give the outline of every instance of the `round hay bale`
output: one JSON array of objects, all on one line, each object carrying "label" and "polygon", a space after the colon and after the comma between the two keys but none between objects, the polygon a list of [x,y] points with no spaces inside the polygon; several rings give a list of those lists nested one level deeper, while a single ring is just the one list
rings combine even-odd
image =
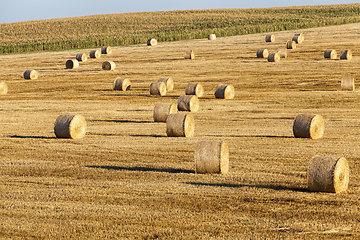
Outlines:
[{"label": "round hay bale", "polygon": [[300,114],[294,119],[293,130],[294,136],[297,138],[304,138],[319,139],[323,137],[325,127],[324,126],[324,120],[322,116],[321,115],[305,114]]},{"label": "round hay bale", "polygon": [[204,89],[202,85],[203,84],[197,83],[188,83],[185,90],[185,94],[188,95],[195,95],[200,98],[204,96]]},{"label": "round hay bale", "polygon": [[337,54],[336,50],[325,50],[324,54],[324,58],[335,59],[337,58]]},{"label": "round hay bale", "polygon": [[294,41],[298,44],[299,44],[303,43],[304,39],[304,34],[302,33],[297,33],[293,36],[292,41]]},{"label": "round hay bale", "polygon": [[265,41],[268,42],[275,42],[275,35],[271,34],[267,35],[266,34]]},{"label": "round hay bale", "polygon": [[83,62],[85,62],[89,59],[88,58],[87,54],[83,53],[80,53],[76,55],[76,60]]},{"label": "round hay bale", "polygon": [[208,40],[216,40],[216,34],[211,34],[209,35],[208,36]]},{"label": "round hay bale", "polygon": [[94,50],[90,51],[90,55],[89,53],[90,58],[100,58],[101,56],[101,52],[98,50]]},{"label": "round hay bale", "polygon": [[355,89],[355,79],[351,77],[344,77],[346,78],[342,78],[341,85],[341,89],[345,91],[354,91]]},{"label": "round hay bale", "polygon": [[267,49],[258,49],[256,54],[257,58],[268,58],[269,53]]},{"label": "round hay bale", "polygon": [[8,86],[6,82],[4,81],[0,81],[0,95],[6,95],[8,91]]},{"label": "round hay bale", "polygon": [[352,51],[350,50],[345,50],[341,52],[340,57],[341,60],[351,60],[352,58]]},{"label": "round hay bale", "polygon": [[167,92],[169,92],[173,91],[174,87],[174,82],[172,78],[170,77],[162,77],[157,81],[160,82],[164,82],[166,84],[166,88]]},{"label": "round hay bale", "polygon": [[208,141],[202,141],[198,142],[197,147],[195,151],[195,173],[205,174],[207,173],[224,174],[229,171],[229,149],[227,143],[223,141],[212,141],[206,140]]},{"label": "round hay bale", "polygon": [[74,69],[79,68],[79,64],[78,60],[74,59],[70,59],[72,60],[67,60],[66,63],[66,69]]},{"label": "round hay bale", "polygon": [[292,41],[288,41],[286,45],[286,48],[289,49],[296,49],[296,42],[291,40]]},{"label": "round hay bale", "polygon": [[227,85],[222,84],[218,85],[215,91],[215,97],[218,99],[233,99],[235,96],[235,91],[233,85]]},{"label": "round hay bale", "polygon": [[179,111],[183,111],[196,112],[199,110],[199,100],[197,96],[193,95],[182,95],[184,96],[180,96],[177,103],[177,108]]},{"label": "round hay bale", "polygon": [[279,54],[280,58],[287,58],[287,49],[279,49],[277,53]]},{"label": "round hay bale", "polygon": [[193,50],[189,50],[185,52],[185,59],[189,59],[194,60],[195,58],[195,54]]},{"label": "round hay bale", "polygon": [[156,95],[165,96],[167,92],[166,85],[164,82],[154,82],[150,84],[150,95]]},{"label": "round hay bale", "polygon": [[116,78],[113,85],[113,90],[127,91],[130,90],[131,86],[131,83],[129,79],[118,77],[120,78]]},{"label": "round hay bale", "polygon": [[153,46],[157,45],[157,40],[152,38],[153,39],[149,39],[147,42],[148,47],[149,46]]},{"label": "round hay bale", "polygon": [[38,72],[35,70],[26,70],[24,73],[24,78],[27,79],[38,79]]},{"label": "round hay bale", "polygon": [[86,122],[85,118],[81,115],[78,114],[74,115],[66,114],[64,115],[60,115],[56,120],[54,128],[54,131],[57,138],[66,138],[79,139],[84,137],[86,133]]},{"label": "round hay bale", "polygon": [[347,160],[343,157],[321,156],[314,156],[310,162],[307,173],[308,189],[311,191],[322,192],[339,193],[347,190],[349,183],[349,166]]},{"label": "round hay bale", "polygon": [[167,127],[166,131],[168,137],[192,137],[194,136],[195,126],[195,122],[193,117],[192,114],[188,113],[176,113],[168,115],[166,122],[166,127]]},{"label": "round hay bale", "polygon": [[156,103],[155,105],[153,114],[154,122],[166,122],[168,115],[175,113],[177,113],[177,105],[174,103]]},{"label": "round hay bale", "polygon": [[268,62],[278,62],[280,61],[280,57],[279,53],[270,53],[268,56]]},{"label": "round hay bale", "polygon": [[104,63],[103,61],[102,68],[104,70],[113,70],[117,67],[116,66],[115,62],[111,61],[105,61]]},{"label": "round hay bale", "polygon": [[111,54],[112,53],[112,49],[111,46],[103,46],[101,49],[101,54]]}]

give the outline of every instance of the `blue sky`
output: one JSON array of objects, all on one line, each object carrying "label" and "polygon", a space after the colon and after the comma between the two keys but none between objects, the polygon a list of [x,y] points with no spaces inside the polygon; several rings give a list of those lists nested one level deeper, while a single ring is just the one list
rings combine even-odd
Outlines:
[{"label": "blue sky", "polygon": [[257,0],[182,0],[178,1],[164,0],[0,0],[0,23],[6,23],[32,20],[58,18],[67,17],[82,16],[100,14],[131,12],[156,11],[190,9],[232,8],[248,8],[271,7],[288,6],[311,5],[339,4],[350,3],[360,3],[360,0],[355,1],[351,0],[336,1],[332,0]]}]

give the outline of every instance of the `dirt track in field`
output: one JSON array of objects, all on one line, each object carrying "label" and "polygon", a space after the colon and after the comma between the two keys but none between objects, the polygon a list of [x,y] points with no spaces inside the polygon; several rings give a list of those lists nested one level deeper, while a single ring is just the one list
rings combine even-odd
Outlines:
[{"label": "dirt track in field", "polygon": [[[86,50],[0,56],[0,80],[6,80],[9,86],[9,94],[1,96],[0,113],[0,238],[39,239],[67,238],[72,239],[252,239],[274,238],[299,239],[360,238],[360,223],[359,194],[360,184],[360,125],[359,92],[340,92],[341,77],[352,76],[359,82],[360,58],[360,23],[340,26],[302,30],[306,40],[277,64],[255,58],[257,49],[267,47],[271,52],[283,47],[296,31],[275,33],[276,43],[265,43],[265,34],[219,38],[215,41],[193,40],[160,44],[154,47],[140,46],[114,47],[111,55],[83,63],[78,70],[65,70],[65,61]],[[155,102],[176,102],[188,82],[201,82],[206,90],[206,96],[200,100],[200,111],[194,114],[196,124],[195,138],[167,138],[165,123],[153,123],[152,113]],[[350,164],[350,184],[348,192],[339,194],[307,192],[306,172],[309,161],[315,154],[345,156]],[[197,142],[204,139],[225,140],[230,146],[230,172],[225,175],[200,175],[194,173],[194,152]],[[86,118],[88,126],[86,138],[78,140],[56,139],[52,129],[57,116],[64,113],[80,113]],[[292,129],[293,120],[299,112],[321,114],[325,119],[326,128],[324,138],[317,140],[293,138]],[[175,91],[164,97],[149,96],[149,84],[163,76],[172,76],[175,82]],[[233,84],[237,94],[234,100],[216,100],[212,94],[219,83]],[[328,60],[323,58],[323,51],[330,48],[338,50],[351,49],[354,56],[352,61]],[[132,81],[132,90],[127,92],[112,91],[113,80],[118,76],[127,77]],[[38,80],[23,80],[22,75],[26,69],[37,69],[40,75]],[[114,60],[118,67],[113,71],[103,71],[100,66],[104,60]],[[192,48],[196,55],[196,60],[184,60],[184,52]]]}]

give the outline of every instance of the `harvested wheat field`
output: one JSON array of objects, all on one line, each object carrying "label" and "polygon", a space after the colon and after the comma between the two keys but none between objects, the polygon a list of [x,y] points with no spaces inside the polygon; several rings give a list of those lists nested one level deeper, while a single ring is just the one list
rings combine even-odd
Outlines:
[{"label": "harvested wheat field", "polygon": [[[82,50],[0,56],[0,80],[8,83],[8,94],[0,96],[0,149],[0,239],[27,239],[280,239],[360,239],[360,126],[359,91],[341,91],[342,77],[355,77],[355,84],[359,82],[360,58],[360,23],[321,28],[303,29],[305,41],[295,49],[289,50],[287,58],[275,63],[256,57],[256,51],[262,47],[274,52],[284,47],[297,31],[274,32],[276,42],[269,44],[264,41],[266,33],[231,37],[219,37],[212,42],[205,39],[163,43],[150,47],[145,44],[125,47],[112,47],[112,54],[81,62],[78,69],[65,69],[65,61],[74,58]],[[205,91],[198,112],[191,113],[195,120],[195,137],[166,137],[166,123],[153,123],[153,112],[156,102],[175,103],[190,82],[202,83]],[[350,170],[349,190],[338,194],[307,191],[307,168],[314,155],[346,157]],[[198,142],[203,140],[225,141],[229,148],[229,172],[225,174],[195,174],[194,154]],[[322,115],[325,121],[325,133],[322,139],[294,138],[292,130],[295,117],[301,113]],[[63,139],[54,137],[54,124],[57,117],[63,114],[80,114],[86,119],[87,129],[83,139]],[[162,97],[149,94],[149,85],[164,76],[173,77],[175,90]],[[220,84],[233,84],[236,94],[233,100],[215,99],[215,89]],[[352,50],[353,60],[336,60],[324,59],[325,49]],[[113,83],[117,76],[131,80],[131,89],[127,91],[113,91]],[[27,68],[37,70],[40,76],[35,80],[25,80],[22,75]],[[114,61],[117,69],[104,72],[101,67],[104,61]],[[184,60],[184,52],[192,48],[196,53],[196,60]]]}]

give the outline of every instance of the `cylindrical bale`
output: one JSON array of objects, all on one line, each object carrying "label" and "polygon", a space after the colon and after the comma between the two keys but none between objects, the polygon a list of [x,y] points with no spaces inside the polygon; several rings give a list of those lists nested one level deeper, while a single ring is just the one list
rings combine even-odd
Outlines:
[{"label": "cylindrical bale", "polygon": [[257,58],[268,58],[269,53],[267,49],[258,49],[256,54],[257,56]]},{"label": "cylindrical bale", "polygon": [[345,91],[354,91],[355,89],[355,79],[351,77],[344,77],[343,79],[342,77],[341,85],[341,89]]},{"label": "cylindrical bale", "polygon": [[89,59],[88,58],[87,54],[83,53],[80,53],[76,55],[76,59],[79,61],[85,62]]},{"label": "cylindrical bale", "polygon": [[268,42],[275,42],[275,35],[270,34],[265,36],[265,41]]},{"label": "cylindrical bale", "polygon": [[94,50],[90,51],[90,55],[89,53],[90,58],[100,58],[101,56],[101,52],[98,50]]},{"label": "cylindrical bale", "polygon": [[227,85],[222,84],[218,85],[215,91],[215,97],[219,99],[233,99],[235,96],[235,91],[233,85]]},{"label": "cylindrical bale", "polygon": [[287,58],[287,49],[279,49],[277,53],[279,54],[280,58]]},{"label": "cylindrical bale", "polygon": [[85,118],[81,115],[78,114],[74,115],[66,114],[64,115],[60,115],[56,120],[54,128],[54,131],[57,138],[66,138],[79,139],[84,137],[86,133],[86,122]]},{"label": "cylindrical bale", "polygon": [[184,111],[197,112],[199,109],[199,100],[197,96],[193,95],[182,95],[184,96],[180,96],[177,103],[177,109],[180,111]]},{"label": "cylindrical bale", "polygon": [[294,136],[297,138],[304,138],[319,139],[323,137],[325,127],[324,124],[324,120],[322,116],[321,115],[305,114],[300,114],[294,119],[293,130]]},{"label": "cylindrical bale", "polygon": [[71,60],[67,60],[66,63],[66,69],[74,69],[79,68],[79,64],[78,60],[74,59],[69,59]]},{"label": "cylindrical bale", "polygon": [[191,60],[195,59],[195,54],[193,50],[189,50],[185,52],[185,59],[191,59]]},{"label": "cylindrical bale", "polygon": [[204,89],[202,85],[203,84],[197,83],[188,83],[185,90],[185,94],[188,95],[196,95],[198,97],[203,97],[204,95]]},{"label": "cylindrical bale", "polygon": [[212,34],[208,35],[208,40],[215,40],[216,38],[216,34]]},{"label": "cylindrical bale", "polygon": [[8,91],[8,86],[6,82],[4,81],[0,81],[0,95],[6,95]]},{"label": "cylindrical bale", "polygon": [[112,53],[112,49],[111,46],[103,46],[101,49],[101,54],[111,54]]},{"label": "cylindrical bale", "polygon": [[149,46],[153,46],[157,45],[157,40],[152,38],[153,39],[149,39],[147,42],[148,47]]},{"label": "cylindrical bale", "polygon": [[27,79],[37,79],[38,77],[38,72],[35,70],[26,70],[24,73],[24,78]]},{"label": "cylindrical bale", "polygon": [[170,77],[162,77],[157,81],[160,82],[164,82],[166,84],[166,88],[167,92],[169,92],[173,91],[174,87],[174,82],[172,78]]},{"label": "cylindrical bale", "polygon": [[280,61],[280,57],[279,53],[270,53],[268,56],[268,62],[278,62]]},{"label": "cylindrical bale", "polygon": [[304,40],[304,34],[302,33],[297,33],[293,36],[292,41],[294,41],[298,44],[301,44]]},{"label": "cylindrical bale", "polygon": [[102,68],[104,70],[113,70],[117,67],[116,66],[115,62],[111,61],[105,61],[104,63],[103,61]]},{"label": "cylindrical bale", "polygon": [[150,95],[156,95],[165,96],[167,92],[166,85],[164,82],[154,82],[150,84]]},{"label": "cylindrical bale", "polygon": [[291,40],[292,41],[288,41],[286,45],[286,48],[289,49],[296,49],[296,42]]},{"label": "cylindrical bale", "polygon": [[340,57],[341,60],[351,60],[352,58],[352,51],[350,50],[345,50],[341,52]]},{"label": "cylindrical bale", "polygon": [[195,151],[195,173],[199,173],[203,174],[210,173],[224,174],[228,172],[229,168],[229,149],[227,143],[223,141],[212,141],[206,140],[208,141],[202,141],[198,142],[197,147]]},{"label": "cylindrical bale", "polygon": [[349,183],[349,166],[347,160],[343,157],[321,156],[314,156],[310,162],[307,173],[308,189],[311,191],[322,192],[339,193],[347,190]]},{"label": "cylindrical bale", "polygon": [[129,79],[118,77],[120,78],[116,78],[113,85],[113,90],[127,91],[130,90],[131,86],[131,83]]},{"label": "cylindrical bale", "polygon": [[337,54],[336,50],[325,50],[324,53],[324,58],[335,59],[337,58]]},{"label": "cylindrical bale", "polygon": [[174,103],[156,103],[153,114],[154,122],[166,122],[168,115],[175,113],[177,113],[177,105]]},{"label": "cylindrical bale", "polygon": [[192,137],[194,136],[195,126],[195,122],[193,117],[192,114],[188,113],[176,113],[168,115],[166,122],[166,127],[167,127],[166,131],[168,137]]}]

